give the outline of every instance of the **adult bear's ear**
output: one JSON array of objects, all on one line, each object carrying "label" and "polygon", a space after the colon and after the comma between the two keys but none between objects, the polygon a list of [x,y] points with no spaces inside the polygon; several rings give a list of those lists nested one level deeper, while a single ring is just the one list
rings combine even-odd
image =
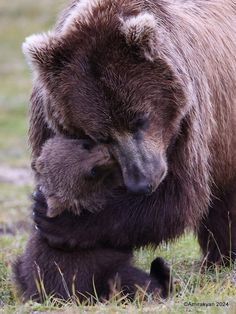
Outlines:
[{"label": "adult bear's ear", "polygon": [[127,44],[132,47],[137,47],[147,60],[153,61],[157,56],[157,41],[158,43],[157,36],[158,36],[157,31],[157,24],[154,15],[150,13],[141,13],[136,16],[129,17],[125,18],[120,18],[121,24],[121,29],[120,27],[121,32],[125,35],[125,39]]},{"label": "adult bear's ear", "polygon": [[35,34],[28,37],[26,39],[22,46],[22,50],[29,64],[33,71],[35,70],[37,71],[41,69],[46,68],[44,69],[51,67],[54,61],[56,51],[59,46],[58,40],[51,31],[47,33]]}]

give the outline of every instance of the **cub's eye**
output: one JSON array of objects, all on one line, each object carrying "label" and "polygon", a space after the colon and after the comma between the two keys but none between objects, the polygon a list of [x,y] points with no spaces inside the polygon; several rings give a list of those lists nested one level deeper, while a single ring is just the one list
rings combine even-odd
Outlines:
[{"label": "cub's eye", "polygon": [[101,169],[100,168],[95,166],[95,167],[92,168],[90,172],[90,178],[94,178],[94,179],[99,177],[101,174]]},{"label": "cub's eye", "polygon": [[91,179],[98,179],[103,176],[102,175],[103,170],[102,167],[96,166],[92,168],[89,173],[88,178]]},{"label": "cub's eye", "polygon": [[104,176],[105,176],[109,173],[111,169],[106,165],[99,165],[95,166],[91,169],[89,173],[88,178],[93,180],[94,179],[98,180],[104,178]]}]

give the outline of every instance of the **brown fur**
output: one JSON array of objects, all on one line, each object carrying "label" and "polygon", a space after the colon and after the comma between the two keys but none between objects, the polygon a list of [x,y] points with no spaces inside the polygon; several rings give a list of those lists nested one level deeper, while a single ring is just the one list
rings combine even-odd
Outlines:
[{"label": "brown fur", "polygon": [[166,265],[158,263],[152,270],[152,276],[132,266],[132,254],[130,250],[124,250],[120,251],[116,250],[101,248],[90,250],[75,250],[72,252],[67,252],[50,247],[41,237],[36,230],[32,232],[31,237],[28,242],[24,254],[18,258],[14,265],[13,269],[15,282],[20,296],[26,301],[31,299],[38,302],[43,302],[49,297],[68,300],[76,296],[80,302],[85,301],[95,303],[93,302],[105,300],[117,294],[119,298],[125,295],[131,300],[137,292],[151,294],[156,298],[162,297],[166,297],[171,287],[166,283],[170,281],[170,274]]},{"label": "brown fur", "polygon": [[107,243],[114,247],[137,246],[175,239],[188,227],[195,228],[204,255],[209,262],[220,262],[222,257],[236,256],[236,215],[235,194],[236,166],[236,21],[236,5],[234,0],[199,1],[171,1],[85,0],[73,2],[73,9],[67,10],[52,33],[25,44],[24,50],[34,70],[36,77],[31,103],[30,141],[34,158],[38,156],[43,143],[53,132],[88,137],[97,142],[106,142],[120,166],[125,186],[132,192],[153,192],[150,196],[131,195],[122,190],[105,209],[98,214],[85,213],[77,219],[77,228],[71,230],[69,218],[61,217],[53,225],[41,216],[34,218],[45,237],[52,243],[61,243],[61,235],[57,229],[61,218],[69,225],[64,228],[63,239],[67,238],[67,245],[92,246],[98,243]]},{"label": "brown fur", "polygon": [[[95,145],[90,141],[70,139],[66,139],[62,137],[56,136],[45,143],[41,152],[40,156],[35,162],[33,166],[37,174],[37,182],[45,196],[48,206],[48,216],[52,217],[56,216],[66,209],[71,211],[78,215],[84,209],[88,210],[92,212],[101,210],[105,203],[111,192],[110,185],[117,186],[119,177],[119,173],[114,171],[114,163],[105,145]],[[113,171],[111,174],[111,168]]]}]

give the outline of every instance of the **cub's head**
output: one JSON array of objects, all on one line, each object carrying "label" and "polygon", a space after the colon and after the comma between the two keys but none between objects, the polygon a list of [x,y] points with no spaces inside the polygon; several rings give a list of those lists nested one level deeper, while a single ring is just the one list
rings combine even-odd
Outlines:
[{"label": "cub's head", "polygon": [[120,176],[119,168],[114,172],[115,162],[111,157],[107,149],[104,145],[96,145],[90,141],[86,140],[80,140],[66,139],[62,137],[56,136],[45,143],[42,149],[41,154],[38,159],[34,162],[34,168],[37,175],[37,180],[46,198],[48,206],[48,216],[53,217],[61,213],[63,210],[68,209],[78,214],[84,209],[92,212],[101,210],[107,198],[112,192],[112,187],[117,187]]},{"label": "cub's head", "polygon": [[52,129],[65,135],[71,135],[80,138],[89,138],[96,142],[105,144],[119,164],[122,174],[124,184],[129,191],[136,193],[153,193],[168,173],[167,159],[167,150],[180,127],[180,122],[187,110],[185,99],[181,83],[177,78],[176,73],[168,59],[168,52],[165,48],[162,20],[157,18],[152,12],[151,8],[143,8],[138,1],[84,0],[78,2],[64,18],[56,29],[50,33],[30,36],[23,45],[24,52],[35,74],[35,84],[40,84],[46,118],[49,125]]}]

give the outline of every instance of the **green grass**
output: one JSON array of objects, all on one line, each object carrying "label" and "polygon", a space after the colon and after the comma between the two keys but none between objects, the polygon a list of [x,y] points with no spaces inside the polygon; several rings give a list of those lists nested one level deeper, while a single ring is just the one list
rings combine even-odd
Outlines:
[{"label": "green grass", "polygon": [[[11,265],[17,255],[23,250],[27,237],[27,231],[30,225],[29,196],[32,188],[30,182],[26,185],[10,183],[0,179],[0,237],[0,312],[7,313],[44,313],[48,311],[52,313],[155,313],[236,313],[236,274],[225,269],[220,272],[216,269],[211,272],[200,273],[200,254],[197,242],[192,234],[185,235],[176,243],[161,247],[154,251],[148,247],[135,252],[136,264],[143,269],[148,271],[152,260],[157,256],[161,256],[172,265],[172,272],[176,280],[176,294],[161,305],[151,301],[143,303],[129,304],[122,304],[112,301],[107,305],[99,304],[93,307],[80,306],[79,308],[69,303],[58,309],[50,300],[45,304],[41,305],[30,302],[23,305],[16,296],[11,279]],[[29,167],[29,152],[27,146],[27,105],[31,87],[31,80],[30,73],[21,52],[21,44],[25,37],[33,33],[47,30],[54,21],[63,1],[47,0],[34,1],[30,0],[21,0],[13,1],[1,0],[0,5],[0,65],[0,167],[8,166],[22,169]],[[200,302],[215,303],[211,307],[197,306],[186,306],[185,302],[201,303]],[[215,302],[229,302],[229,306],[221,307]]]},{"label": "green grass", "polygon": [[[152,301],[132,304],[122,304],[114,300],[105,305],[101,304],[92,307],[88,307],[83,305],[77,306],[71,303],[65,303],[62,307],[58,307],[53,300],[48,299],[43,305],[31,302],[24,305],[16,297],[14,288],[11,282],[11,270],[10,266],[14,259],[23,249],[26,238],[26,233],[21,232],[14,236],[8,235],[0,237],[1,254],[0,255],[0,299],[2,303],[4,313],[14,313],[15,311],[25,313],[53,311],[67,313],[73,313],[77,311],[89,313],[158,313],[184,313],[188,311],[195,313],[235,313],[236,307],[236,292],[230,277],[229,269],[225,269],[220,272],[216,269],[201,274],[198,264],[199,256],[198,248],[195,238],[190,234],[186,235],[175,244],[164,246],[155,251],[148,248],[140,250],[135,253],[136,265],[148,271],[151,261],[157,256],[162,256],[172,264],[172,273],[176,282],[176,292],[170,299],[160,304]],[[191,306],[185,306],[190,303],[210,303],[214,304],[207,308],[199,305]],[[217,306],[217,302],[224,302],[228,304],[223,307]],[[188,253],[191,249],[191,254]]]},{"label": "green grass", "polygon": [[35,1],[25,0],[10,1],[2,0],[0,3],[0,40],[1,44],[0,49],[0,82],[1,80],[0,89],[0,163],[8,163],[21,166],[28,164],[29,153],[27,149],[27,142],[26,138],[27,130],[27,105],[31,87],[31,76],[21,51],[21,46],[25,37],[33,33],[47,30],[53,22],[58,11],[62,1],[46,0]]}]

